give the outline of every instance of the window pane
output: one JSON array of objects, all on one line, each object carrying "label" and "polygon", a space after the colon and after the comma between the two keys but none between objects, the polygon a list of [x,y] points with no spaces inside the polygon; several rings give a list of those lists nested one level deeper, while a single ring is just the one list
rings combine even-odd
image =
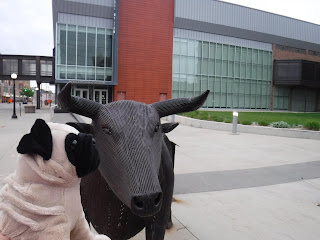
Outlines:
[{"label": "window pane", "polygon": [[76,26],[74,25],[68,25],[67,30],[68,28],[67,43],[67,64],[70,65],[75,65],[76,63]]},{"label": "window pane", "polygon": [[97,29],[97,65],[95,66],[104,67],[105,65],[105,30],[103,29]]},{"label": "window pane", "polygon": [[22,74],[25,75],[31,75],[35,76],[36,74],[36,60],[22,60]]},{"label": "window pane", "polygon": [[95,50],[96,36],[96,29],[91,27],[88,27],[87,30],[87,66],[95,66],[95,60],[96,54]]},{"label": "window pane", "polygon": [[100,80],[103,81],[104,79],[104,68],[96,68],[96,80]]},{"label": "window pane", "polygon": [[79,67],[78,65],[77,70],[77,74],[76,79],[80,80],[84,80],[86,79],[85,76],[86,68],[84,67]]},{"label": "window pane", "polygon": [[68,66],[67,69],[67,79],[75,79],[76,75],[76,67],[74,66]]},{"label": "window pane", "polygon": [[188,43],[186,39],[181,39],[181,55],[185,55],[186,57],[187,53],[188,45],[187,46]]},{"label": "window pane", "polygon": [[189,40],[188,43],[188,56],[194,56],[195,54],[195,45],[194,40]]},{"label": "window pane", "polygon": [[209,56],[209,43],[207,42],[203,42],[203,56],[204,58],[208,58]]},{"label": "window pane", "polygon": [[6,75],[12,75],[10,74],[14,73],[18,74],[18,60],[16,59],[3,59],[3,74]]},{"label": "window pane", "polygon": [[40,75],[43,76],[52,76],[52,61],[41,60],[40,63],[40,68],[41,70]]},{"label": "window pane", "polygon": [[107,35],[106,38],[106,67],[112,67],[112,35]]},{"label": "window pane", "polygon": [[59,28],[58,35],[58,59],[57,63],[60,64],[66,64],[66,25],[59,25],[58,28]]},{"label": "window pane", "polygon": [[77,41],[77,65],[84,66],[85,66],[86,54],[86,27],[84,27],[78,26]]}]

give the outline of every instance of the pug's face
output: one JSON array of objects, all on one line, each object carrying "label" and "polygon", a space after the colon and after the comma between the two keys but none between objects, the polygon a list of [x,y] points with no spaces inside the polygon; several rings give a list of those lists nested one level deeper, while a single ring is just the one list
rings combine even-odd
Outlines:
[{"label": "pug's face", "polygon": [[100,159],[98,151],[95,145],[95,141],[91,134],[80,133],[74,128],[65,124],[51,123],[46,124],[42,119],[37,119],[29,134],[24,135],[19,144],[17,149],[20,154],[37,154],[43,157],[44,161],[54,161],[56,162],[69,172],[76,172],[77,177],[81,178],[97,169],[100,163]]}]

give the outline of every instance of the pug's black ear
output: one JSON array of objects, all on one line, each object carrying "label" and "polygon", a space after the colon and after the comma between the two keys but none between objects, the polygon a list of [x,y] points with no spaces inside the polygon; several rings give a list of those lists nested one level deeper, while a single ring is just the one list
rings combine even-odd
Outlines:
[{"label": "pug's black ear", "polygon": [[37,154],[43,157],[44,160],[48,160],[51,158],[52,152],[52,136],[51,131],[49,127],[45,122],[45,121],[41,119],[37,119],[33,126],[32,125],[31,132],[28,134],[24,135],[20,141],[18,146],[17,149],[18,153],[23,154]]},{"label": "pug's black ear", "polygon": [[172,122],[174,123],[166,123],[162,124],[162,132],[164,133],[168,133],[172,131],[174,129],[180,124],[176,122]]},{"label": "pug's black ear", "polygon": [[93,128],[91,124],[80,123],[74,122],[70,122],[66,123],[66,124],[71,126],[78,130],[79,132],[84,133],[88,133],[93,134]]}]

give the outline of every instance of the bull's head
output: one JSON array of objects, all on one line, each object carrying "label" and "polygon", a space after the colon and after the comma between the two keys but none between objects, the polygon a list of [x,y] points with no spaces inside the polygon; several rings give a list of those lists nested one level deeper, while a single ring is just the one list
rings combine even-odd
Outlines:
[{"label": "bull's head", "polygon": [[139,102],[131,101],[127,100],[114,102],[104,105],[86,99],[70,96],[71,84],[67,84],[62,90],[59,96],[59,104],[63,109],[88,117],[92,119],[91,131],[96,139],[101,158],[100,171],[117,197],[137,215],[142,216],[149,216],[155,214],[161,208],[162,198],[162,191],[160,186],[158,177],[161,160],[162,144],[163,140],[162,133],[172,130],[174,127],[167,126],[165,131],[160,122],[160,118],[168,115],[195,110],[202,106],[208,95],[209,90],[197,97],[189,99],[176,99],[159,102],[150,105]]}]

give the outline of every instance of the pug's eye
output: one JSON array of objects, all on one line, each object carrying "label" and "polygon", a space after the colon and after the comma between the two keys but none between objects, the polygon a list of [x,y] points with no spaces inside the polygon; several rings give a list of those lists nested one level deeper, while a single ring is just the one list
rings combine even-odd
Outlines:
[{"label": "pug's eye", "polygon": [[77,144],[77,140],[73,140],[71,144],[71,149],[74,150],[76,149]]},{"label": "pug's eye", "polygon": [[160,124],[158,123],[155,128],[154,132],[158,132],[160,127]]}]

